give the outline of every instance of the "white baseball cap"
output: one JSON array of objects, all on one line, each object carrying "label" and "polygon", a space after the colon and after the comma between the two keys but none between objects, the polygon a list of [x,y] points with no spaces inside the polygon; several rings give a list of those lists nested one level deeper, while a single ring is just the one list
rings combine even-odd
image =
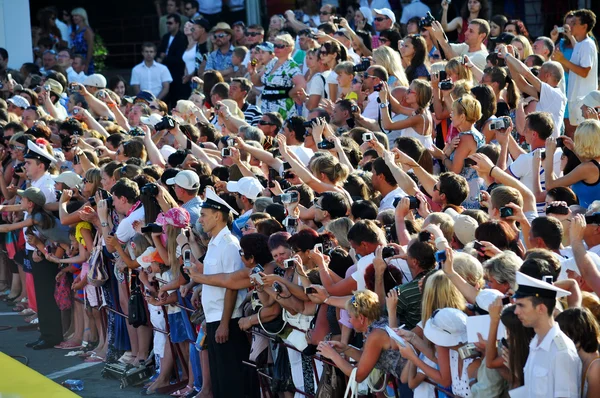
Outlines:
[{"label": "white baseball cap", "polygon": [[477,220],[467,215],[461,214],[455,218],[454,229],[454,233],[459,241],[464,245],[475,240],[475,232],[478,226]]},{"label": "white baseball cap", "polygon": [[107,80],[106,79],[103,75],[99,74],[93,74],[86,77],[83,83],[84,86],[87,86],[99,88],[106,88],[107,84]]},{"label": "white baseball cap", "polygon": [[237,181],[231,181],[227,183],[227,191],[232,192],[238,193],[246,197],[251,200],[256,200],[262,191],[263,187],[257,179],[252,177],[244,177]]},{"label": "white baseball cap", "polygon": [[148,125],[153,127],[160,122],[161,122],[162,118],[159,114],[153,113],[149,116],[146,116],[140,117],[140,120],[143,124]]},{"label": "white baseball cap", "polygon": [[167,185],[177,185],[184,189],[191,190],[198,189],[200,186],[199,178],[197,173],[193,171],[189,170],[183,170],[178,173],[175,177],[166,180]]},{"label": "white baseball cap", "polygon": [[380,9],[373,9],[374,13],[386,16],[387,17],[392,20],[393,23],[396,23],[396,17],[392,10],[391,10],[387,8],[384,8]]},{"label": "white baseball cap", "polygon": [[65,171],[53,178],[55,182],[63,183],[72,189],[73,189],[80,186],[82,179],[79,175],[72,171]]}]

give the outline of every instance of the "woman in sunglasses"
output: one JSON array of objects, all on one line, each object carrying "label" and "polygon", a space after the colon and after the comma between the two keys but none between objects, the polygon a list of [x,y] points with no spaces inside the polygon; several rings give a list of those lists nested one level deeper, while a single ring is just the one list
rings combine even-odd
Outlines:
[{"label": "woman in sunglasses", "polygon": [[268,63],[264,71],[258,73],[255,66],[251,64],[248,65],[248,70],[253,84],[259,86],[264,85],[261,109],[263,113],[270,112],[279,112],[285,120],[286,119],[297,114],[295,101],[293,100],[301,90],[305,88],[306,82],[301,71],[302,67],[291,58],[294,48],[294,39],[288,34],[284,34],[276,37],[274,41],[274,48],[275,58]]}]

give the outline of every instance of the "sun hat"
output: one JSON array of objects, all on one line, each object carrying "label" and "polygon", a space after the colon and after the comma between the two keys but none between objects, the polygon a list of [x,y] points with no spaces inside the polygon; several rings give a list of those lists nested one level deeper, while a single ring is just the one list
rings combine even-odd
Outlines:
[{"label": "sun hat", "polygon": [[446,347],[452,347],[468,341],[467,330],[467,315],[463,312],[454,308],[444,308],[434,311],[430,319],[428,319],[425,325],[424,334],[428,340],[439,346]]}]

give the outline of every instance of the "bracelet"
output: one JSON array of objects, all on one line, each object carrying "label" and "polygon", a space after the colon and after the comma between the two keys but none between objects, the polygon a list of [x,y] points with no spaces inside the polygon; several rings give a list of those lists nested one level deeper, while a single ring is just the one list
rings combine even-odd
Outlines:
[{"label": "bracelet", "polygon": [[328,296],[323,302],[323,303],[327,303],[330,296]]},{"label": "bracelet", "polygon": [[493,166],[490,170],[489,175],[489,177],[492,177],[492,173],[493,171],[496,167],[497,166]]}]

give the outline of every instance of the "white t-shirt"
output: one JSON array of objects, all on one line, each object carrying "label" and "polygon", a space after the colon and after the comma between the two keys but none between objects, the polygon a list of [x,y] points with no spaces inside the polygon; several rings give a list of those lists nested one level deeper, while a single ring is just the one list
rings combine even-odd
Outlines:
[{"label": "white t-shirt", "polygon": [[554,125],[552,136],[556,138],[560,135],[561,125],[562,127],[565,108],[567,103],[567,99],[564,93],[557,87],[555,88],[546,83],[542,83],[541,88],[540,99],[536,106],[536,111],[545,112],[549,113],[553,119]]},{"label": "white t-shirt", "polygon": [[167,67],[155,61],[150,67],[146,66],[145,61],[133,67],[130,84],[133,85],[138,85],[142,91],[145,90],[150,91],[154,96],[158,96],[162,89],[162,84],[165,82],[171,83],[173,79]]},{"label": "white t-shirt", "polygon": [[472,52],[469,51],[469,45],[465,43],[453,44],[455,43],[449,43],[452,49],[458,56],[462,56],[467,55],[472,63],[477,66],[480,70],[484,70],[487,63],[486,58],[488,55],[488,51],[482,43],[480,50]]},{"label": "white t-shirt", "polygon": [[379,112],[379,104],[376,100],[379,98],[379,94],[376,90],[368,96],[368,102],[363,111],[362,115],[366,118],[376,120],[378,120]]},{"label": "white t-shirt", "polygon": [[397,188],[391,191],[381,200],[379,208],[379,213],[389,209],[394,209],[393,203],[396,198],[402,198],[408,195],[399,187],[397,187]]},{"label": "white t-shirt", "polygon": [[314,153],[310,148],[306,148],[304,145],[294,146],[296,145],[291,145],[289,146],[288,146],[305,166],[308,166],[308,164]]},{"label": "white t-shirt", "polygon": [[[337,89],[337,94],[339,97],[340,90],[339,85],[337,81],[337,73],[333,71],[331,71],[329,75],[326,77],[326,81],[328,85],[330,84],[338,86]],[[329,94],[329,91],[328,90],[328,95],[330,100],[334,103],[337,98],[333,99],[331,97]]]},{"label": "white t-shirt", "polygon": [[[530,152],[519,156],[508,168],[508,170],[513,176],[517,178],[528,188],[533,191],[533,181],[532,164],[534,153]],[[562,153],[562,149],[558,147],[554,155],[554,162],[553,169],[555,174],[560,174],[560,165]],[[543,167],[543,160],[540,169],[540,183],[542,190],[545,190],[545,171]],[[545,207],[545,203],[538,203],[537,205],[538,213],[543,213]]]},{"label": "white t-shirt", "polygon": [[115,235],[120,242],[125,243],[129,241],[136,233],[133,227],[133,222],[138,220],[144,223],[145,211],[142,205],[122,220],[119,223],[116,230]]},{"label": "white t-shirt", "polygon": [[[309,96],[312,95],[320,95],[322,99],[331,99],[330,92],[328,83],[326,84],[328,77],[333,71],[323,71],[325,72],[318,73],[313,76],[308,83],[308,88],[307,92]],[[325,94],[326,92],[326,98]]]},{"label": "white t-shirt", "polygon": [[594,41],[590,37],[586,37],[583,41],[577,43],[574,48],[570,61],[575,64],[585,68],[591,67],[586,79],[569,70],[568,95],[569,117],[571,124],[578,125],[584,121],[580,107],[581,107],[583,98],[591,91],[596,90],[598,86],[598,55]]}]

